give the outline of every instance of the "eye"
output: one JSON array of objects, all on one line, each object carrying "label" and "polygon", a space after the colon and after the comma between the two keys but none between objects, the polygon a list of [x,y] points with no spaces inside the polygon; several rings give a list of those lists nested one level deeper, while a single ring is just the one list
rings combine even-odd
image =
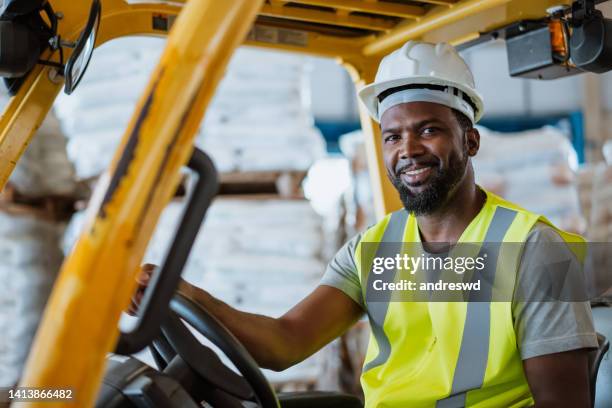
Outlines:
[{"label": "eye", "polygon": [[391,134],[384,137],[384,142],[387,143],[396,142],[394,141],[400,140],[401,136],[397,134]]},{"label": "eye", "polygon": [[422,134],[427,135],[432,135],[437,133],[441,130],[439,128],[435,127],[427,127],[422,130]]}]

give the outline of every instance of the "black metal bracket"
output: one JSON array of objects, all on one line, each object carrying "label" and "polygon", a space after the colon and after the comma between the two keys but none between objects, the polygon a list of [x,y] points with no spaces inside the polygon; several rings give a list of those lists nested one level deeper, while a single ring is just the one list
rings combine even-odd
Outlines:
[{"label": "black metal bracket", "polygon": [[577,0],[572,4],[571,11],[571,26],[576,27],[580,26],[584,21],[589,19],[595,15],[602,13],[595,8],[596,0]]},{"label": "black metal bracket", "polygon": [[127,333],[121,333],[115,353],[125,355],[133,354],[143,349],[155,339],[160,332],[160,325],[165,320],[168,313],[170,300],[174,294],[180,280],[180,277],[200,228],[207,210],[218,190],[218,183],[217,172],[211,159],[202,151],[196,148],[187,166],[199,175],[196,185],[184,210],[183,215],[170,247],[160,270],[153,276],[140,305],[140,318],[135,328]]}]

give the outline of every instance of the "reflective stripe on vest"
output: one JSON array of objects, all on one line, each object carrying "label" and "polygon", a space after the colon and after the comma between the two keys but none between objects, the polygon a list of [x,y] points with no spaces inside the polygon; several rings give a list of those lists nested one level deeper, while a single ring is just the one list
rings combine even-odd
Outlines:
[{"label": "reflective stripe on vest", "polygon": [[437,402],[436,408],[451,408],[464,407],[467,390],[479,388],[483,385],[489,350],[482,350],[482,344],[489,345],[490,325],[490,302],[492,294],[492,285],[494,281],[500,246],[498,243],[502,242],[507,231],[517,215],[516,211],[501,207],[497,207],[484,239],[483,245],[480,250],[479,257],[487,252],[488,260],[482,273],[482,282],[489,282],[483,285],[479,294],[488,302],[468,302],[461,346],[453,379],[450,396]]},{"label": "reflective stripe on vest", "polygon": [[[365,365],[363,370],[366,371],[373,367],[383,364],[387,361],[391,351],[391,346],[388,338],[384,332],[383,326],[389,306],[391,291],[387,291],[382,294],[380,302],[375,302],[369,303],[367,309],[371,325],[372,334],[375,338],[379,349],[379,353],[377,357]],[[388,243],[385,245],[379,245],[376,253],[376,257],[391,257],[400,251],[403,239],[404,231],[408,217],[407,211],[403,210],[392,213],[390,220],[381,239],[381,243]],[[370,272],[367,277],[368,283],[367,288],[371,288],[376,275]]]},{"label": "reflective stripe on vest", "polygon": [[[502,207],[497,207],[485,235],[479,256],[487,253],[488,261],[485,268],[478,276],[484,284],[478,296],[478,302],[468,302],[462,340],[454,374],[450,396],[438,401],[435,408],[452,408],[465,406],[466,393],[470,390],[479,388],[483,385],[488,356],[488,349],[483,351],[482,344],[489,344],[490,328],[490,303],[492,286],[495,279],[496,265],[501,243],[518,213],[514,210]],[[377,294],[377,302],[368,302],[367,307],[373,336],[378,346],[378,355],[364,366],[364,372],[386,363],[391,353],[391,344],[383,328],[389,307],[391,292]],[[401,250],[408,214],[404,209],[392,214],[380,242],[386,244],[377,246],[376,257],[392,257]],[[376,274],[368,272],[366,291],[371,290]],[[389,279],[394,280],[395,275],[391,275]]]}]

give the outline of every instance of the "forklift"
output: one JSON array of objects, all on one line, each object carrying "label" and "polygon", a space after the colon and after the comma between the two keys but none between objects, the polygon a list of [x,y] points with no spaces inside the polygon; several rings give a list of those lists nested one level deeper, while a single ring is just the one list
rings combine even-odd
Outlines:
[{"label": "forklift", "polygon": [[[207,208],[217,192],[217,175],[209,157],[194,147],[194,138],[207,107],[235,49],[242,45],[334,58],[349,71],[357,88],[373,81],[380,58],[408,40],[445,41],[463,49],[489,41],[506,41],[511,76],[546,80],[586,72],[602,73],[612,68],[612,24],[596,7],[600,0],[112,0],[4,0],[0,10],[0,76],[12,97],[0,120],[0,189],[4,184],[60,92],[72,93],[78,86],[97,47],[116,38],[140,35],[167,37],[166,47],[143,93],[110,166],[96,186],[81,235],[65,261],[49,299],[19,386],[35,389],[70,389],[70,398],[34,402],[16,401],[13,406],[98,407],[359,407],[363,404],[354,396],[319,392],[276,394],[247,350],[212,315],[188,298],[174,291]],[[145,250],[161,213],[179,185],[184,167],[198,176],[167,256],[144,296],[137,325],[130,332],[121,332],[117,325],[136,288],[136,279]],[[401,207],[397,194],[385,175],[378,126],[362,108],[360,114],[377,214],[382,216]],[[227,368],[212,350],[200,343],[182,322],[186,322],[224,352],[238,371]],[[150,367],[129,356],[150,347],[158,368]],[[601,347],[593,364],[597,365],[605,351]]]}]

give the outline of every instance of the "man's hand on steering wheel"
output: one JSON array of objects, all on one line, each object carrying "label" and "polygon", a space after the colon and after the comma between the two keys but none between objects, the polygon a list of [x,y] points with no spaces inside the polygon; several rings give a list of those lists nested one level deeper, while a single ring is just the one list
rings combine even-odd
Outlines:
[{"label": "man's hand on steering wheel", "polygon": [[[153,273],[158,269],[157,265],[147,263],[141,266],[141,270],[136,279],[138,284],[138,286],[131,299],[130,304],[126,312],[132,316],[137,316],[138,309],[143,298],[145,292],[151,280]],[[195,287],[181,278],[177,287],[177,291],[188,296],[192,293]]]}]

